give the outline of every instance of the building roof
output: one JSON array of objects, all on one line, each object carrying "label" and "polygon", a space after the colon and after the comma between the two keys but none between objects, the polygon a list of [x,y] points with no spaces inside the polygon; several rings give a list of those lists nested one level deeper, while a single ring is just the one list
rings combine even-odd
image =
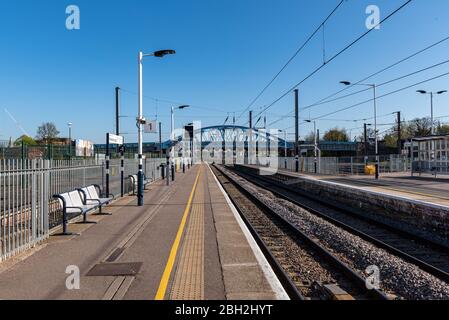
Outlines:
[{"label": "building roof", "polygon": [[411,140],[415,141],[424,141],[441,140],[449,140],[449,135],[432,135],[434,136],[420,137],[416,137]]}]

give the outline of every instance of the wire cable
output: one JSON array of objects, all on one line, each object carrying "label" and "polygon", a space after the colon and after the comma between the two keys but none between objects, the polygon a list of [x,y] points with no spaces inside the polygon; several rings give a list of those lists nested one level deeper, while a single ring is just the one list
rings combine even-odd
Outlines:
[{"label": "wire cable", "polygon": [[309,79],[330,63],[349,49],[364,38],[374,30],[378,26],[379,26],[387,21],[399,12],[414,0],[408,0],[384,18],[375,26],[365,32],[342,49],[331,57],[326,63],[321,65],[308,75],[296,84],[275,100],[260,112],[257,116],[269,109],[303,83]]},{"label": "wire cable", "polygon": [[301,46],[299,48],[294,54],[283,66],[269,82],[263,89],[251,102],[237,118],[237,122],[255,103],[265,92],[274,82],[287,67],[297,56],[314,37],[320,30],[324,25],[335,13],[338,9],[344,2],[344,0],[341,0],[338,4],[326,18],[320,24]]}]

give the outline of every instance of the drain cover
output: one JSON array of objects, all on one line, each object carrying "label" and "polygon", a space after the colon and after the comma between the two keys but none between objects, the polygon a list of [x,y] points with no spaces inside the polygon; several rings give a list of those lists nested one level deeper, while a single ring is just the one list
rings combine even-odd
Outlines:
[{"label": "drain cover", "polygon": [[99,264],[95,266],[88,272],[86,276],[90,277],[103,276],[134,276],[138,274],[141,268],[143,263],[140,262],[136,263],[105,263]]}]

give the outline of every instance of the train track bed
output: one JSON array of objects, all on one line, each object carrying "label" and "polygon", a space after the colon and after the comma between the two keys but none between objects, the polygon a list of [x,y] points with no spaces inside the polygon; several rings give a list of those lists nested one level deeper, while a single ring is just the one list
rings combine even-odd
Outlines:
[{"label": "train track bed", "polygon": [[368,267],[378,268],[380,279],[380,287],[382,291],[395,295],[397,299],[418,300],[426,300],[449,299],[449,287],[448,283],[426,272],[416,265],[396,256],[366,240],[339,227],[289,201],[288,201],[226,169],[222,169],[234,180],[239,183],[242,187],[310,237],[314,239],[361,275],[367,276],[366,271]]},{"label": "train track bed", "polygon": [[297,229],[293,228],[276,214],[268,210],[266,206],[261,206],[234,185],[232,180],[227,176],[228,172],[224,172],[222,168],[218,169],[214,167],[214,172],[217,177],[251,229],[269,252],[280,268],[283,277],[287,278],[294,287],[297,294],[297,298],[314,300],[323,299],[338,299],[342,300],[355,299],[387,299],[386,295],[377,290],[368,290],[363,278],[350,271],[348,267],[342,263],[331,259],[308,241],[299,235]]}]

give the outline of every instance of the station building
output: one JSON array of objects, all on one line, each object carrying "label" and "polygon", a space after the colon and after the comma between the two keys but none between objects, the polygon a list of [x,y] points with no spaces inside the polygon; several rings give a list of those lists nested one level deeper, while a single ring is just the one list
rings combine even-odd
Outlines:
[{"label": "station building", "polygon": [[449,174],[449,135],[436,135],[432,136],[413,138],[411,142],[412,173],[430,173],[435,175],[442,174]]}]

